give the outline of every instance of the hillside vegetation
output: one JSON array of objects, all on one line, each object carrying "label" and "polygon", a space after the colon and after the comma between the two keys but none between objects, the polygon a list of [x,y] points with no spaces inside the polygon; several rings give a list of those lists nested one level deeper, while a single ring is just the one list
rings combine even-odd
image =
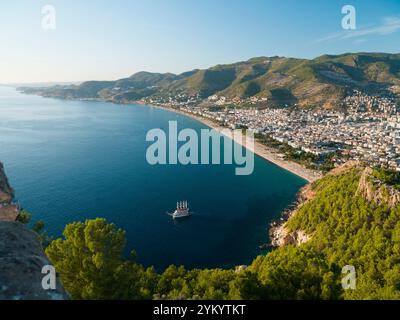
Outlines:
[{"label": "hillside vegetation", "polygon": [[[60,274],[66,289],[77,299],[303,299],[400,299],[400,202],[388,201],[399,192],[393,184],[393,176],[386,172],[375,171],[356,163],[335,170],[311,186],[309,192],[312,196],[298,207],[285,226],[289,232],[301,231],[308,235],[308,241],[300,245],[287,245],[276,249],[264,256],[257,257],[251,265],[230,270],[215,269],[209,270],[187,270],[183,267],[172,266],[158,274],[154,268],[146,268],[138,263],[135,254],[128,261],[123,256],[125,233],[101,219],[67,225],[64,234],[65,238],[53,241],[45,251]],[[357,273],[356,289],[352,290],[343,290],[341,283],[343,277],[342,268],[349,265],[354,267]],[[379,179],[380,175],[385,179],[391,179],[389,184]]]},{"label": "hillside vegetation", "polygon": [[342,99],[350,92],[356,89],[373,94],[378,94],[394,92],[400,93],[400,54],[368,53],[356,53],[358,54],[325,55],[312,60],[299,59],[280,57],[260,57],[237,63],[217,66],[204,70],[194,70],[179,75],[142,72],[135,74],[128,78],[115,81],[92,81],[83,83],[78,86],[60,86],[48,88],[20,88],[26,93],[36,93],[46,96],[74,99],[101,99],[110,101],[127,103],[150,97],[175,97],[182,94],[200,99],[204,99],[215,94],[232,99],[236,98],[243,99],[251,97],[268,98],[271,105],[281,106],[297,104],[301,106],[311,107],[338,108]]}]

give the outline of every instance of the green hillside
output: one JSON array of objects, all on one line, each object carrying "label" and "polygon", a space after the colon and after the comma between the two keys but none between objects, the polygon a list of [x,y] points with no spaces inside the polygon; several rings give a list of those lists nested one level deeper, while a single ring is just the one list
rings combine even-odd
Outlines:
[{"label": "green hillside", "polygon": [[[152,268],[144,268],[134,259],[126,260],[122,257],[125,241],[125,233],[101,219],[68,225],[64,233],[65,239],[56,240],[45,251],[59,273],[67,290],[77,299],[273,299],[400,299],[400,192],[398,186],[400,175],[383,170],[366,168],[359,164],[354,163],[335,170],[302,191],[304,200],[286,224],[278,227],[285,230],[283,246],[255,259],[251,266],[228,270],[219,269],[207,270],[187,270],[183,267],[172,266],[160,274]],[[349,265],[355,267],[356,273],[356,289],[343,290],[341,282],[343,278],[342,268]],[[300,232],[303,236],[300,242]]]},{"label": "green hillside", "polygon": [[229,98],[266,97],[272,105],[294,105],[336,108],[347,93],[357,89],[373,94],[378,94],[392,92],[400,92],[400,54],[370,53],[349,54],[339,55],[325,55],[312,60],[277,57],[260,57],[237,63],[217,66],[204,70],[195,70],[178,75],[141,72],[128,78],[115,81],[90,81],[77,86],[72,86],[45,88],[23,89],[28,93],[37,93],[47,96],[66,98],[89,98],[123,102],[131,102],[144,98],[155,97],[174,97],[180,94],[199,97],[203,99],[215,94]]}]

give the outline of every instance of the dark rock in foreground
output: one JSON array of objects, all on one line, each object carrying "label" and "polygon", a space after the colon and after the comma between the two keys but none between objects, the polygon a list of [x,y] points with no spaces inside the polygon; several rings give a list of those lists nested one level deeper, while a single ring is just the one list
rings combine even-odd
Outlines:
[{"label": "dark rock in foreground", "polygon": [[34,232],[28,229],[23,225],[17,222],[0,222],[0,300],[52,300],[69,299],[61,284],[57,279],[56,290],[45,290],[42,286],[42,279],[47,275],[42,273],[42,268],[50,263],[44,253],[38,237]]},{"label": "dark rock in foreground", "polygon": [[45,290],[42,285],[42,281],[48,274],[48,270],[42,275],[43,267],[51,265],[49,261],[45,255],[38,235],[20,223],[15,221],[19,213],[18,207],[12,203],[14,193],[8,181],[4,171],[3,165],[0,162],[0,300],[53,300],[68,299],[68,296],[64,290],[60,282],[56,280],[56,290]]}]

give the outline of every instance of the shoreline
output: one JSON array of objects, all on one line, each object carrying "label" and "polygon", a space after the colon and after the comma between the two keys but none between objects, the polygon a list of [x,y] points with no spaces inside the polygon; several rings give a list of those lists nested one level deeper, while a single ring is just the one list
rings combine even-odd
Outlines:
[{"label": "shoreline", "polygon": [[[320,172],[306,168],[296,162],[284,159],[282,154],[280,154],[274,149],[264,145],[255,139],[254,142],[254,149],[249,149],[248,147],[244,146],[242,141],[234,141],[242,146],[243,146],[256,155],[269,162],[301,178],[309,183],[312,183],[324,176]],[[191,118],[222,134],[222,130],[226,129],[228,128],[222,126],[211,120],[191,113],[185,112],[179,109],[146,103],[142,101],[119,103],[100,99],[92,100],[77,99],[77,101],[86,101],[103,102],[124,105],[130,105],[134,104],[157,108],[167,111],[186,116]],[[45,98],[53,98],[51,97],[47,97],[41,96]],[[67,99],[58,98],[64,100],[69,100]]]},{"label": "shoreline", "polygon": [[[322,178],[322,174],[316,171],[306,168],[299,164],[295,162],[283,159],[283,155],[278,153],[273,149],[266,146],[254,139],[254,150],[244,146],[245,147],[256,155],[269,162],[301,178],[305,180],[309,183],[312,183],[318,179]],[[182,115],[187,116],[215,130],[220,133],[228,128],[222,126],[211,120],[200,116],[185,112],[181,110],[162,106],[155,105],[139,102],[137,102],[138,104],[158,108],[178,114]],[[243,146],[243,141],[234,141]]]}]

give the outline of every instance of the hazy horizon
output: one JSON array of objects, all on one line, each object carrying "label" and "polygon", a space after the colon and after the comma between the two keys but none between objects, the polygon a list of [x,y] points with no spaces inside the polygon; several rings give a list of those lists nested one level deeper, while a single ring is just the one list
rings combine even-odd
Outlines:
[{"label": "hazy horizon", "polygon": [[[126,76],[122,76],[117,78],[111,79],[86,79],[78,81],[48,81],[22,82],[18,82],[8,83],[6,82],[0,83],[0,85],[16,87],[17,86],[37,86],[44,85],[42,86],[61,85],[78,85],[84,82],[91,81],[114,81],[130,77],[136,73],[145,72],[160,73],[156,71],[140,70],[130,74]],[[359,54],[363,53],[370,54],[377,54],[381,53],[386,54],[400,54],[400,52],[395,51],[391,52],[367,52],[362,51],[358,52],[345,52],[332,54],[327,52],[326,55],[332,55],[355,54]],[[285,58],[308,59],[314,59],[320,57],[320,55],[313,58],[293,57],[287,57]],[[233,64],[241,61],[231,61],[232,62],[220,63],[223,64]],[[178,75],[183,72],[177,73],[167,71],[162,73],[169,73]],[[191,71],[200,68],[193,68],[182,72]],[[203,69],[211,68],[217,65],[211,65]],[[256,57],[251,57],[242,61],[246,61],[253,58],[258,58]]]}]

